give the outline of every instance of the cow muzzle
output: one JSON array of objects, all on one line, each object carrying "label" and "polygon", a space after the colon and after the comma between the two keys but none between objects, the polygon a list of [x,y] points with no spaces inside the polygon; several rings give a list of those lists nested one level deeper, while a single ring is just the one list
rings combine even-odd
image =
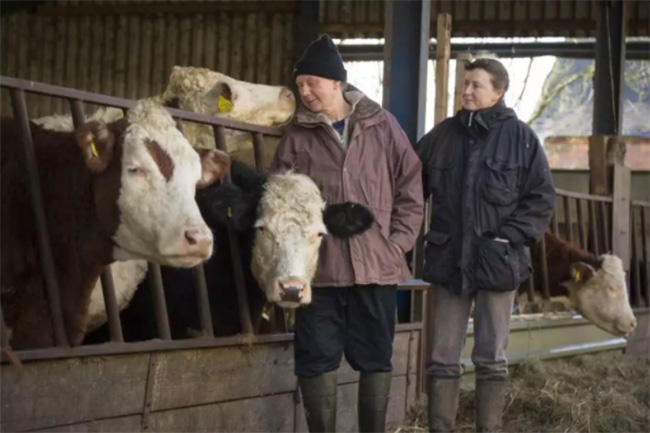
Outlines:
[{"label": "cow muzzle", "polygon": [[294,302],[300,304],[303,297],[303,291],[306,285],[304,281],[298,278],[291,277],[287,279],[279,282],[280,296],[281,301],[286,302]]}]

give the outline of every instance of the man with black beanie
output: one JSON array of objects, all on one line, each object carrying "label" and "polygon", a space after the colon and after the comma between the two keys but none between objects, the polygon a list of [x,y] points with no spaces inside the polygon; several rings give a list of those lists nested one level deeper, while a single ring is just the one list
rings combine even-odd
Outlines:
[{"label": "man with black beanie", "polygon": [[310,432],[336,430],[337,373],[343,353],[353,369],[360,372],[358,403],[359,432],[384,432],[392,369],[392,347],[395,325],[396,286],[411,277],[403,255],[413,248],[423,220],[423,199],[420,162],[405,134],[392,114],[347,83],[347,73],[337,48],[328,35],[323,35],[309,45],[293,70],[302,105],[280,143],[270,171],[294,169],[311,177],[319,186],[327,203],[357,202],[373,210],[375,222],[369,230],[351,239],[343,240],[325,236],[320,247],[318,267],[312,285],[312,304],[296,311],[295,336],[295,371],[298,378]]}]

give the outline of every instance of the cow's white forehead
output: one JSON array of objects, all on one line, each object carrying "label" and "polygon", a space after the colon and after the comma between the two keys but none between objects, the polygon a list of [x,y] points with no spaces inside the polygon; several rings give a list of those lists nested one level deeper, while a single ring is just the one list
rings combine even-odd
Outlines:
[{"label": "cow's white forehead", "polygon": [[625,289],[626,285],[626,279],[625,272],[622,261],[620,258],[614,255],[604,254],[599,257],[601,261],[601,267],[590,281],[594,284],[602,285],[608,287],[612,287],[616,286]]},{"label": "cow's white forehead", "polygon": [[127,112],[127,118],[129,125],[124,143],[125,151],[125,156],[131,155],[137,158],[143,157],[135,155],[147,155],[146,158],[152,159],[143,149],[142,145],[148,140],[154,141],[170,156],[176,167],[188,167],[190,171],[195,174],[196,180],[200,177],[201,171],[199,156],[176,126],[175,122],[167,110],[157,103],[150,100],[142,100]]},{"label": "cow's white forehead", "polygon": [[259,97],[266,95],[273,89],[275,96],[283,88],[280,86],[273,86],[253,83],[237,80],[229,76],[206,68],[188,67],[177,67],[173,68],[170,77],[168,87],[166,88],[164,97],[166,100],[175,97],[183,98],[185,95],[197,92],[205,92],[211,89],[218,83],[224,83],[229,85],[235,90],[241,91],[248,88],[252,92],[263,91],[255,95]]},{"label": "cow's white forehead", "polygon": [[284,219],[292,219],[303,227],[317,226],[320,230],[323,223],[322,214],[325,204],[317,185],[307,176],[292,172],[270,176],[265,186],[265,191],[260,202],[259,214],[260,222],[267,223],[273,220]]}]

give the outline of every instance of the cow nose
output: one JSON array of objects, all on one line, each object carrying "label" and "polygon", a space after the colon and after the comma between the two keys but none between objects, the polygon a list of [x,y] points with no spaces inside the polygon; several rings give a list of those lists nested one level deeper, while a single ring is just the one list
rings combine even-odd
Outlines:
[{"label": "cow nose", "polygon": [[204,256],[206,257],[210,255],[212,250],[212,243],[213,243],[211,234],[206,230],[198,228],[192,228],[185,230],[184,235],[185,242],[188,252],[193,255]]},{"label": "cow nose", "polygon": [[637,325],[637,323],[636,319],[632,319],[632,320],[629,325],[627,331],[627,333],[632,333],[635,329]]},{"label": "cow nose", "polygon": [[280,296],[283,301],[290,302],[295,302],[299,303],[301,301],[303,288],[305,287],[305,283],[301,280],[297,278],[292,277],[278,283],[281,290]]}]

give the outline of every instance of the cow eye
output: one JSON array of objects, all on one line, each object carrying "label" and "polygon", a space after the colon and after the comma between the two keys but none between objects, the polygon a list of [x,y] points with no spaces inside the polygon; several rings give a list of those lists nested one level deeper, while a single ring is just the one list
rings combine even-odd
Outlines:
[{"label": "cow eye", "polygon": [[136,166],[131,166],[127,168],[127,172],[132,175],[143,176],[146,174],[143,168]]},{"label": "cow eye", "polygon": [[320,232],[317,234],[319,235],[317,236],[322,238],[325,234],[324,232]]},{"label": "cow eye", "polygon": [[265,229],[263,226],[259,226],[258,228],[257,226],[257,230],[261,233],[264,233]]}]

